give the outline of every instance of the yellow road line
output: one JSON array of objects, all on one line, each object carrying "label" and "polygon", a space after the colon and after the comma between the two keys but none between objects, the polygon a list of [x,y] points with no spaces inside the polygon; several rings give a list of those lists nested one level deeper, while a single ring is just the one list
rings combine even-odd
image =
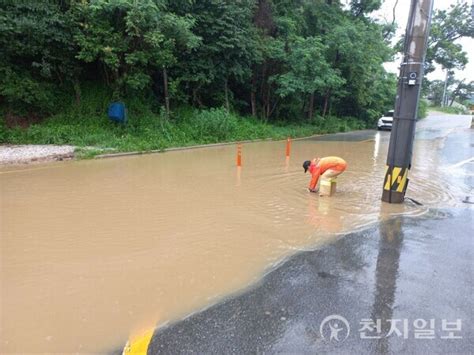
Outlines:
[{"label": "yellow road line", "polygon": [[123,355],[146,355],[148,348],[149,344],[154,333],[154,329],[151,329],[138,336],[131,338],[127,343],[123,351]]}]

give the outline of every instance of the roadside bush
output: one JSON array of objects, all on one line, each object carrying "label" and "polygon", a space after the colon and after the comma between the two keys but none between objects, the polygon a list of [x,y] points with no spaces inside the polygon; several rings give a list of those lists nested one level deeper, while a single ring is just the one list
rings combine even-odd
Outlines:
[{"label": "roadside bush", "polygon": [[207,110],[202,110],[192,116],[193,124],[196,130],[197,135],[199,139],[210,142],[226,140],[232,136],[237,129],[238,121],[237,117],[233,114],[228,112],[222,108],[214,108]]},{"label": "roadside bush", "polygon": [[460,115],[465,114],[469,114],[469,110],[466,109],[468,108],[456,106],[451,106],[449,107],[445,107],[443,108],[443,112],[454,114],[458,114]]},{"label": "roadside bush", "polygon": [[0,144],[4,143],[7,137],[7,134],[5,121],[3,115],[0,115]]},{"label": "roadside bush", "polygon": [[[7,126],[0,124],[0,141],[12,144],[69,144],[84,148],[81,154],[85,157],[90,157],[103,151],[141,151],[158,150],[170,147],[180,147],[200,144],[261,139],[279,139],[292,138],[328,133],[341,132],[364,128],[366,122],[350,117],[314,117],[312,121],[295,120],[290,125],[287,121],[267,122],[251,116],[240,116],[223,108],[199,109],[186,105],[174,108],[169,117],[163,107],[158,106],[152,96],[135,96],[123,97],[122,101],[126,104],[128,112],[128,121],[126,125],[120,125],[110,121],[107,117],[107,107],[113,99],[108,89],[93,82],[82,84],[80,100],[70,98],[62,102],[65,108],[62,112],[37,121],[31,120],[29,125]],[[0,117],[5,118],[5,114],[0,113]]]},{"label": "roadside bush", "polygon": [[424,99],[420,98],[418,106],[417,119],[422,119],[426,117],[427,116],[428,108],[428,102]]},{"label": "roadside bush", "polygon": [[323,118],[322,117],[318,117],[311,122],[317,127],[321,134],[339,132],[345,132],[353,130],[357,130],[366,128],[366,122],[356,119],[352,117],[342,117],[328,116]]},{"label": "roadside bush", "polygon": [[435,107],[430,107],[430,110],[442,112],[449,114],[469,114],[470,111],[465,107],[455,106],[439,107],[433,106]]}]

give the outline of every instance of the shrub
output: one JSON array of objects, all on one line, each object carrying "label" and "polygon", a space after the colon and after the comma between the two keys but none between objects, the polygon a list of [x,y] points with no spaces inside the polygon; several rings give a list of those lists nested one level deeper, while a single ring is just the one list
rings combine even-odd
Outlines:
[{"label": "shrub", "polygon": [[238,120],[236,116],[222,108],[214,108],[207,110],[202,110],[195,114],[192,119],[198,138],[202,140],[211,142],[218,141],[227,140],[233,135],[237,128]]},{"label": "shrub", "polygon": [[421,119],[426,117],[427,115],[428,108],[428,104],[426,100],[420,98],[418,106],[417,117],[417,119]]},{"label": "shrub", "polygon": [[0,115],[0,143],[4,143],[7,137],[7,134],[5,121],[3,115]]}]

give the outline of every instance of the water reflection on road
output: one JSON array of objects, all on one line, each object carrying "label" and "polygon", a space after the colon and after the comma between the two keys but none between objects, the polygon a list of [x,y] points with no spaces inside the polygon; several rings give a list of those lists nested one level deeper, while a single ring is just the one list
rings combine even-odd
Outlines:
[{"label": "water reflection on road", "polygon": [[[95,352],[109,350],[122,343],[130,334],[183,316],[251,283],[284,257],[298,250],[316,247],[333,240],[339,235],[396,214],[418,215],[435,206],[458,206],[469,191],[464,179],[447,184],[451,173],[438,150],[446,143],[446,133],[462,131],[469,126],[469,118],[455,117],[448,125],[445,120],[428,119],[429,129],[421,127],[416,145],[408,195],[425,205],[421,207],[410,204],[381,206],[380,200],[389,133],[369,131],[293,142],[291,160],[285,160],[285,142],[246,143],[243,148],[243,167],[238,171],[235,166],[235,146],[230,146],[97,161],[70,162],[39,169],[0,172],[1,194],[1,352]],[[339,155],[348,162],[349,168],[338,180],[338,193],[332,198],[321,198],[305,191],[309,177],[302,172],[301,161],[325,155]],[[382,312],[374,304],[374,313]]]}]

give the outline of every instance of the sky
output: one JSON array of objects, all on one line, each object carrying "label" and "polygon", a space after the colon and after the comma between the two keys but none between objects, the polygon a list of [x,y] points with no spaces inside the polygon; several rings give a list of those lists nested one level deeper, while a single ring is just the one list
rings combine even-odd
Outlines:
[{"label": "sky", "polygon": [[[469,62],[463,71],[456,70],[455,75],[456,79],[466,79],[466,81],[474,81],[474,39],[468,38],[464,38],[455,42],[462,44],[463,50],[467,52]],[[396,36],[397,40],[404,34],[409,12],[411,0],[399,0],[396,9],[396,22],[398,25],[397,35]],[[391,23],[393,16],[393,7],[397,0],[384,0],[381,8],[372,14],[373,17]],[[448,9],[450,5],[455,4],[458,2],[465,2],[472,4],[474,0],[434,0],[434,10],[441,9]],[[434,80],[437,79],[444,80],[446,74],[439,66],[436,71],[431,73],[426,77],[430,80]],[[385,63],[386,70],[398,74],[398,68],[401,61],[401,56],[393,62]]]}]

